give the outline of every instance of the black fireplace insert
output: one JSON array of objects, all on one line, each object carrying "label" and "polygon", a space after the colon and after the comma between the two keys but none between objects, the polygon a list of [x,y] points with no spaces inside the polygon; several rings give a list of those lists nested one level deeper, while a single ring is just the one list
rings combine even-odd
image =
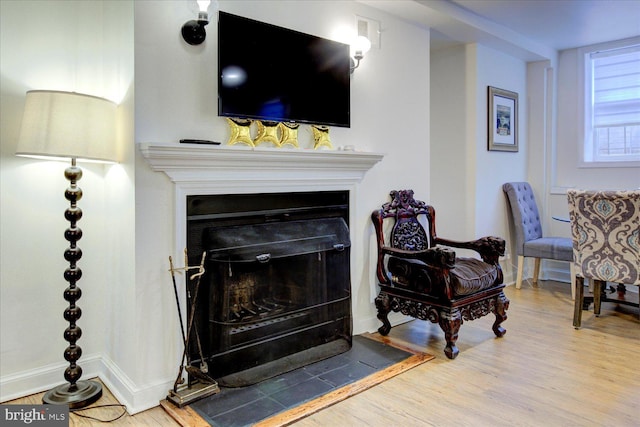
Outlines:
[{"label": "black fireplace insert", "polygon": [[[200,285],[195,312],[198,342],[190,342],[189,355],[191,365],[201,366],[204,359],[208,367],[208,374],[224,386],[241,386],[250,384],[348,350],[351,346],[350,244],[348,222],[348,192],[314,192],[241,195],[189,196],[187,206],[187,242],[190,264],[197,263],[206,251],[205,272]],[[187,298],[190,307],[193,290],[187,287]]]}]

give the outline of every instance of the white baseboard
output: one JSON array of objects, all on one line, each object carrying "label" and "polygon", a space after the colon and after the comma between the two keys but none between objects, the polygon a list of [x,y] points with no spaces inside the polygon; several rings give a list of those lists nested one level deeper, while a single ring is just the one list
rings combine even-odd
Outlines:
[{"label": "white baseboard", "polygon": [[571,283],[571,276],[568,268],[561,269],[553,268],[548,268],[543,271],[541,279],[544,280],[552,280],[560,282]]},{"label": "white baseboard", "polygon": [[[569,267],[569,263],[561,261],[547,260],[542,260],[539,280],[554,280],[554,281],[570,283],[571,281]],[[528,258],[525,261],[523,276],[523,280],[530,280],[533,275],[533,266],[528,264],[532,264],[532,259]],[[505,274],[505,284],[511,284],[515,283],[515,277],[512,276],[508,278]],[[514,275],[515,273],[516,269],[514,268]]]},{"label": "white baseboard", "polygon": [[[38,368],[0,377],[0,403],[49,390],[65,382],[63,374],[69,364],[65,362],[48,365]],[[98,377],[100,373],[102,364],[99,355],[85,355],[78,363],[83,369],[82,379],[86,379]]]},{"label": "white baseboard", "polygon": [[160,401],[166,398],[169,390],[173,387],[174,379],[168,379],[141,387],[136,385],[118,366],[106,357],[104,360],[105,368],[100,376],[100,378],[109,389],[117,400],[126,406],[129,413],[134,414],[158,406]]},{"label": "white baseboard", "polygon": [[[128,413],[133,414],[158,406],[160,401],[165,398],[169,390],[173,385],[173,379],[169,379],[141,387],[136,385],[117,365],[107,358],[96,355],[83,356],[79,363],[83,369],[82,379],[99,378],[119,402],[126,406]],[[0,377],[0,403],[49,390],[64,383],[63,373],[69,363],[59,363]]]}]

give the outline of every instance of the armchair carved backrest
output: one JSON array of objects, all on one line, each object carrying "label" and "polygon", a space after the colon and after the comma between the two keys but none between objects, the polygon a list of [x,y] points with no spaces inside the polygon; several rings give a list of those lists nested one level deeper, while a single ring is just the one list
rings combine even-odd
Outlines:
[{"label": "armchair carved backrest", "polygon": [[[413,199],[413,190],[395,190],[390,193],[391,201],[382,205],[381,209],[374,211],[372,217],[377,236],[378,247],[377,276],[380,283],[395,286],[403,286],[414,291],[430,294],[437,297],[449,299],[463,295],[467,295],[485,287],[502,283],[503,276],[498,257],[504,254],[505,246],[504,238],[490,236],[470,241],[461,242],[438,237],[436,233],[435,209],[421,201]],[[454,248],[473,250],[480,255],[482,261],[472,258],[457,258]],[[392,224],[388,239],[385,239],[385,219],[389,219]],[[425,224],[424,228],[421,219]]]},{"label": "armchair carved backrest", "polygon": [[[372,212],[372,219],[376,233],[378,249],[377,277],[381,283],[388,283],[389,279],[384,272],[384,247],[388,246],[405,251],[418,251],[430,248],[435,240],[435,211],[432,206],[428,206],[422,201],[413,199],[413,190],[395,190],[390,193],[392,200],[383,204],[381,209]],[[385,235],[384,222],[388,218],[394,219],[388,242]],[[420,215],[424,215],[429,231],[429,235],[419,220]]]}]

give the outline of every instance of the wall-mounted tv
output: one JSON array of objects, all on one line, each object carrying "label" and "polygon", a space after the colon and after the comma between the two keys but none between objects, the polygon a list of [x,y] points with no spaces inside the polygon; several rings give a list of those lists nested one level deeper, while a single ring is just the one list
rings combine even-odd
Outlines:
[{"label": "wall-mounted tv", "polygon": [[266,121],[292,122],[345,127],[350,127],[350,66],[349,45],[220,11],[218,21],[218,114],[223,117],[256,119]]}]

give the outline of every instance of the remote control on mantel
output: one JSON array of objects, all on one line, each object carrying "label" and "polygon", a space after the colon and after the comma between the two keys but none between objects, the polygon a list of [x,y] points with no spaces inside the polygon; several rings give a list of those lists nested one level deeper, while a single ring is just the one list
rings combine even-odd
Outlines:
[{"label": "remote control on mantel", "polygon": [[222,143],[215,141],[206,140],[198,139],[182,139],[181,138],[180,143],[195,144],[204,144],[215,145],[219,145]]}]

